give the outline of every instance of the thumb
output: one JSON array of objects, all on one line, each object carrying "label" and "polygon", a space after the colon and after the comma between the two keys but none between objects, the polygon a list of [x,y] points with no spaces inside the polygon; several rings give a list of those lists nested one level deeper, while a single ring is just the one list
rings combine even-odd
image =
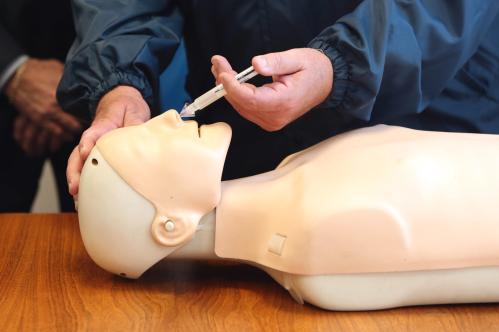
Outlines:
[{"label": "thumb", "polygon": [[149,119],[147,118],[146,118],[139,113],[130,112],[126,112],[124,116],[124,125],[125,127],[128,126],[138,125],[143,123]]},{"label": "thumb", "polygon": [[286,51],[274,53],[270,53],[263,55],[257,56],[252,59],[252,64],[256,71],[260,74],[266,76],[282,75],[291,74],[299,71],[303,69],[303,60],[300,56],[296,49]]}]

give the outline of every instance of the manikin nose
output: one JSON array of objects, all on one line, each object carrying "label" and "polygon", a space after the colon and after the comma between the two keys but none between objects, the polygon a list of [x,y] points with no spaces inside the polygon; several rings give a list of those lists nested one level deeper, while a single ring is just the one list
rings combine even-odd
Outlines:
[{"label": "manikin nose", "polygon": [[183,124],[183,121],[178,112],[174,110],[170,110],[165,113],[165,116],[169,118],[172,123],[178,126]]}]

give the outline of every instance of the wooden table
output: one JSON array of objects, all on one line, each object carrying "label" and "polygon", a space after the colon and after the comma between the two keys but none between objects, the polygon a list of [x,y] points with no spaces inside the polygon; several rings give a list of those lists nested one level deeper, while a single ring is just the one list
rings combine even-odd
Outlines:
[{"label": "wooden table", "polygon": [[140,280],[133,281],[114,276],[96,267],[86,253],[80,238],[76,215],[71,214],[50,215],[0,214],[0,331],[107,331],[212,331],[217,330],[249,332],[274,330],[297,331],[499,331],[499,305],[493,304],[416,307],[370,312],[329,312],[307,305],[303,306],[294,302],[287,292],[264,273],[254,268],[232,263],[200,262],[163,262],[150,269]]}]

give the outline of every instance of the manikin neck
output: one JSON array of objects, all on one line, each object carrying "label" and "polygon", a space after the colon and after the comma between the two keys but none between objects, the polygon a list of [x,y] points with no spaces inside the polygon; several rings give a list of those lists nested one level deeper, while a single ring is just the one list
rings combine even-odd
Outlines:
[{"label": "manikin neck", "polygon": [[[223,258],[218,257],[215,253],[216,218],[216,208],[215,208],[201,218],[196,232],[193,238],[190,242],[174,251],[166,257],[169,259],[186,259],[209,260],[222,260]],[[283,285],[283,274],[280,272],[255,263],[245,261],[246,264],[254,265],[270,274],[274,279]],[[232,184],[238,180],[231,180]],[[221,200],[223,200],[223,195]]]},{"label": "manikin neck", "polygon": [[[172,259],[222,259],[215,254],[216,215],[216,206],[214,209],[203,216],[198,225],[195,235],[191,241],[167,255],[167,258]],[[241,178],[228,181],[221,181],[222,190],[222,194],[218,205],[221,205],[224,199],[223,191],[224,184],[228,183],[232,186],[237,186],[242,181],[246,181],[247,178]],[[271,171],[260,175],[266,177],[272,176],[273,172]]]},{"label": "manikin neck", "polygon": [[200,221],[196,232],[193,239],[190,242],[171,253],[167,258],[186,259],[219,259],[215,253],[216,210],[214,209],[202,217]]}]

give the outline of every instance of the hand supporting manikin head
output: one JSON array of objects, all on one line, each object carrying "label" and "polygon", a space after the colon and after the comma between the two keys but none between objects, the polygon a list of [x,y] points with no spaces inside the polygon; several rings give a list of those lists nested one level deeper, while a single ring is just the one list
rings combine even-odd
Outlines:
[{"label": "hand supporting manikin head", "polygon": [[141,125],[117,129],[104,136],[97,142],[82,172],[82,184],[79,196],[79,210],[81,231],[85,246],[91,257],[102,267],[111,272],[136,278],[153,264],[191,240],[202,217],[216,206],[220,199],[222,171],[231,136],[231,128],[223,122],[199,127],[196,121],[183,121],[175,111],[171,110]]}]

